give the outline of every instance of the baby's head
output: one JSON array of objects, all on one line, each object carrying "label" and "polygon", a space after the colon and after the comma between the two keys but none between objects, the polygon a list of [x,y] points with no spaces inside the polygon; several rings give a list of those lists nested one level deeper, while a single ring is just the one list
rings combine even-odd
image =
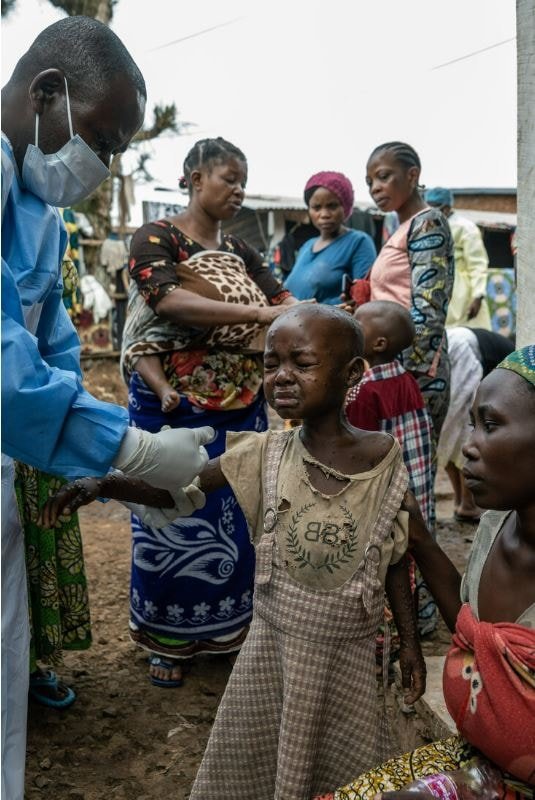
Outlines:
[{"label": "baby's head", "polygon": [[362,370],[363,339],[360,327],[351,315],[333,306],[303,303],[291,307],[274,321],[268,330],[264,358],[264,387],[268,402],[281,417],[287,419],[308,419],[343,409],[347,389],[361,378]]},{"label": "baby's head", "polygon": [[467,460],[463,472],[467,484],[479,506],[497,510],[522,509],[530,506],[535,508],[535,344],[509,354],[480,384],[471,409],[473,430],[462,451]]},{"label": "baby's head", "polygon": [[415,327],[409,311],[399,304],[391,301],[371,301],[357,308],[354,315],[362,330],[364,338],[364,356],[371,365],[382,364],[390,362],[406,348],[412,344],[415,334]]}]

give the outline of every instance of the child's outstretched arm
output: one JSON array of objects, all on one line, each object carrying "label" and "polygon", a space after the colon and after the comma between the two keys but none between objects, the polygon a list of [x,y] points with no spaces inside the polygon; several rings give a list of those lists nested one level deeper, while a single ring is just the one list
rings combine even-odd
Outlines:
[{"label": "child's outstretched arm", "polygon": [[400,665],[402,676],[402,682],[406,704],[411,705],[422,696],[425,691],[426,679],[426,668],[420,645],[413,599],[410,590],[409,574],[407,558],[405,556],[388,568],[386,579],[386,591],[390,604],[395,623],[400,637]]},{"label": "child's outstretched arm", "polygon": [[50,499],[41,511],[39,523],[45,527],[52,527],[60,515],[71,515],[82,506],[90,503],[99,498],[114,499],[125,504],[137,513],[143,509],[162,513],[152,515],[152,519],[147,523],[158,521],[161,525],[168,523],[178,516],[188,516],[197,508],[202,508],[205,501],[204,494],[228,484],[219,466],[219,457],[210,461],[199,477],[201,489],[192,484],[184,489],[178,489],[173,493],[154,487],[139,479],[127,477],[117,470],[101,478],[86,477],[66,484]]},{"label": "child's outstretched arm", "polygon": [[454,632],[456,620],[461,606],[460,592],[461,584],[461,576],[447,555],[433,539],[427,528],[418,504],[413,494],[408,490],[403,501],[402,508],[409,512],[409,549],[417,564],[424,580],[436,601],[441,614],[445,621],[450,631]]}]

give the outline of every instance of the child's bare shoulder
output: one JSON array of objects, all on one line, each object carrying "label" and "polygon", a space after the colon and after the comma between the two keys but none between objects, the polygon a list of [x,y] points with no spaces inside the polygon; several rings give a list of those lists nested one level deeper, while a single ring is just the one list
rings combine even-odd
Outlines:
[{"label": "child's bare shoulder", "polygon": [[366,461],[368,465],[368,469],[371,469],[378,465],[396,445],[395,439],[390,435],[382,432],[361,430],[363,429],[353,428],[354,447],[359,453],[362,459]]}]

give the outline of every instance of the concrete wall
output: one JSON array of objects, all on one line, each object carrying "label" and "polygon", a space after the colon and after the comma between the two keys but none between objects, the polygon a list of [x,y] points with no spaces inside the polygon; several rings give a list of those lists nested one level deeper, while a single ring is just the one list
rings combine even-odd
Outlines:
[{"label": "concrete wall", "polygon": [[502,195],[498,194],[494,195],[472,195],[464,194],[454,195],[454,203],[456,207],[467,209],[512,213],[517,213],[517,197],[514,195]]}]

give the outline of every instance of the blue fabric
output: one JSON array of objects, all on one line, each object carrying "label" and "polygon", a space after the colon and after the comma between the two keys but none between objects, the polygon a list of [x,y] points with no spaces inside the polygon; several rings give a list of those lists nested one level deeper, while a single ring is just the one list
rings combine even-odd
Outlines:
[{"label": "blue fabric", "polygon": [[337,304],[341,302],[340,297],[342,290],[343,275],[348,275],[353,279],[362,278],[366,275],[376,258],[376,251],[373,241],[369,235],[360,231],[350,230],[334,240],[318,253],[313,253],[313,247],[320,237],[308,240],[300,249],[294,266],[284,285],[298,300],[314,299],[318,302],[329,304]]},{"label": "blue fabric", "polygon": [[118,449],[129,422],[125,409],[95,400],[82,388],[79,358],[79,339],[62,302],[61,260],[65,251],[67,235],[57,210],[44,203],[20,185],[11,148],[7,140],[2,138],[2,453],[50,473],[73,477],[83,474],[105,475]]},{"label": "blue fabric", "polygon": [[453,193],[449,189],[442,187],[433,187],[435,188],[428,189],[425,194],[425,198],[426,202],[435,205],[453,207]]},{"label": "blue fabric", "polygon": [[[207,639],[232,633],[249,623],[252,613],[252,598],[254,567],[254,554],[244,516],[231,490],[227,487],[207,495],[207,505],[189,518],[182,518],[161,530],[154,530],[142,524],[136,516],[132,516],[133,545],[131,577],[131,620],[137,628],[156,635],[185,640]],[[131,420],[136,426],[152,432],[160,430],[163,425],[194,428],[206,425],[212,425],[218,433],[216,441],[206,447],[211,458],[224,452],[227,431],[264,431],[267,427],[265,403],[262,393],[248,408],[229,411],[206,411],[193,406],[183,395],[179,405],[173,412],[163,414],[159,400],[135,372],[130,380],[129,405]]]}]

